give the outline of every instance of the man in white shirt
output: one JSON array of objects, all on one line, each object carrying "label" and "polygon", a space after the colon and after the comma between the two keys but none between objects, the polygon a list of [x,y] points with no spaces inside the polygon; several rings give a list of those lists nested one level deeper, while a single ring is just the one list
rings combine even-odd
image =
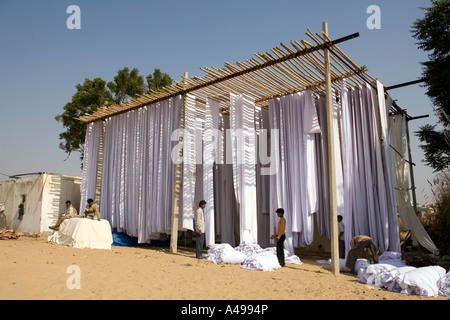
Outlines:
[{"label": "man in white shirt", "polygon": [[205,200],[201,200],[199,204],[199,208],[196,210],[195,215],[195,231],[197,232],[196,243],[196,258],[201,259],[202,257],[202,252],[204,244],[205,238],[205,222],[204,217],[203,210],[206,206],[206,202]]},{"label": "man in white shirt", "polygon": [[77,211],[72,205],[70,200],[66,201],[66,211],[62,212],[59,217],[57,223],[53,226],[49,226],[50,229],[57,231],[59,230],[59,227],[62,222],[67,219],[68,219],[79,216],[78,215]]}]

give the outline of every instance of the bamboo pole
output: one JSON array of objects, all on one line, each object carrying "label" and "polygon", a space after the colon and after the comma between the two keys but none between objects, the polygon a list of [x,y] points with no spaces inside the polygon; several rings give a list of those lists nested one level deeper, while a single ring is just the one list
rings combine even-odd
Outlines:
[{"label": "bamboo pole", "polygon": [[[328,155],[329,169],[328,173],[329,177],[329,196],[330,206],[331,256],[332,273],[336,276],[340,275],[339,262],[338,233],[337,211],[336,178],[335,170],[334,147],[333,114],[333,102],[330,66],[330,53],[327,47],[324,49],[325,65],[326,98],[327,124],[328,150]],[[328,23],[323,21],[323,31],[326,36],[328,36]]]},{"label": "bamboo pole", "polygon": [[[172,253],[177,253],[178,234],[179,212],[179,206],[181,183],[181,179],[182,167],[181,162],[183,155],[183,148],[178,148],[177,161],[175,165],[175,169],[174,188],[172,206],[171,228],[170,251]],[[181,101],[179,123],[179,128],[178,143],[179,145],[183,143],[183,132],[185,125],[185,117],[186,99],[186,95],[183,95]],[[184,72],[183,82],[185,82],[188,77],[188,73]]]},{"label": "bamboo pole", "polygon": [[96,204],[100,207],[101,195],[102,173],[103,158],[104,150],[104,141],[105,125],[105,121],[101,121],[102,123],[102,127],[99,141],[98,156],[97,162],[96,179],[95,196],[94,200]]}]

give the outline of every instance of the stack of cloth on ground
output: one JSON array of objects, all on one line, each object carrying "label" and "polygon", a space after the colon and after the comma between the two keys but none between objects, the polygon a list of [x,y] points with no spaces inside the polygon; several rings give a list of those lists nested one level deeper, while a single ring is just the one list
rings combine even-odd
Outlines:
[{"label": "stack of cloth on ground", "polygon": [[418,268],[406,265],[401,259],[401,253],[393,252],[385,252],[379,258],[379,264],[371,264],[365,259],[359,259],[357,263],[361,264],[358,268],[355,266],[358,276],[360,282],[365,283],[373,288],[384,288],[390,291],[406,294],[413,294],[425,297],[450,296],[450,272],[446,274],[446,270],[439,266],[430,266]]},{"label": "stack of cloth on ground", "polygon": [[15,239],[19,238],[19,234],[18,236],[12,229],[1,229],[0,232],[0,240],[4,240]]},{"label": "stack of cloth on ground", "polygon": [[[249,244],[243,243],[234,248],[230,244],[226,243],[224,244],[218,244],[210,245],[206,257],[207,259],[212,261],[216,264],[239,264],[242,268],[265,271],[273,271],[281,268],[277,258],[275,246],[264,249],[257,244]],[[303,264],[300,260],[298,256],[294,255],[290,256],[288,251],[284,249],[286,264]]]}]

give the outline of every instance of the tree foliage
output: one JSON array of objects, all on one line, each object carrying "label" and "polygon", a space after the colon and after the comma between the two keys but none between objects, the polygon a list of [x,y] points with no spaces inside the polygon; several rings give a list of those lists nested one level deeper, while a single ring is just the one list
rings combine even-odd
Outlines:
[{"label": "tree foliage", "polygon": [[112,81],[107,82],[100,78],[91,79],[85,79],[84,83],[76,85],[77,90],[70,101],[63,108],[63,113],[55,116],[55,120],[62,123],[64,130],[59,136],[61,142],[59,146],[64,151],[70,156],[73,151],[79,151],[83,157],[83,147],[85,140],[86,124],[76,119],[84,114],[92,114],[101,107],[113,104],[120,104],[134,97],[139,94],[144,94],[150,89],[158,89],[172,84],[172,80],[168,74],[162,73],[159,69],[155,69],[153,75],[146,76],[147,86],[144,81],[144,76],[140,75],[138,69],[130,69],[126,67],[119,71]]},{"label": "tree foliage", "polygon": [[[422,8],[425,12],[425,17],[414,22],[412,29],[414,36],[418,41],[418,47],[428,53],[429,61],[423,62],[423,77],[428,79],[425,85],[427,89],[427,94],[442,114],[450,115],[450,0],[431,0],[432,6],[429,8]],[[425,152],[425,162],[437,172],[450,167],[450,152],[448,143],[446,143],[444,136],[446,130],[450,129],[450,123],[446,117],[441,117],[441,123],[445,129],[441,131],[437,131],[435,126],[423,126],[416,133],[422,143],[421,147]]]},{"label": "tree foliage", "polygon": [[117,104],[121,104],[134,97],[137,95],[142,95],[146,90],[144,82],[144,77],[140,75],[138,69],[134,68],[131,72],[126,66],[124,69],[118,71],[118,74],[114,77],[114,81],[108,82],[107,85],[111,92],[114,96],[114,102]]},{"label": "tree foliage", "polygon": [[107,101],[111,101],[112,97],[106,86],[106,82],[100,78],[95,78],[94,80],[86,79],[82,85],[78,84],[76,87],[77,91],[73,96],[70,102],[65,105],[63,113],[55,117],[56,120],[62,123],[65,130],[59,136],[62,141],[60,144],[60,148],[70,155],[74,151],[84,152],[82,148],[84,143],[86,127],[86,124],[76,119],[80,116],[87,114],[91,114],[98,110],[98,108],[103,106]]}]

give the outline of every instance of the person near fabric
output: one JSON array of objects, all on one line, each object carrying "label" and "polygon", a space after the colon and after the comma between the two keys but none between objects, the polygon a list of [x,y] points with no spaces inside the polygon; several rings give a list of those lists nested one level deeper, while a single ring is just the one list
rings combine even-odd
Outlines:
[{"label": "person near fabric", "polygon": [[373,240],[370,236],[360,235],[355,237],[351,239],[350,245],[351,249],[348,254],[346,263],[346,267],[351,270],[352,273],[356,273],[354,269],[357,259],[364,257],[369,258],[367,255],[367,251],[369,250],[373,259],[374,263],[378,263],[378,259],[377,250]]},{"label": "person near fabric", "polygon": [[272,239],[276,238],[277,240],[277,257],[280,264],[283,268],[285,266],[284,245],[286,229],[286,221],[284,217],[284,209],[280,208],[275,211],[280,219],[279,220],[277,228],[277,232],[276,234],[271,236]]},{"label": "person near fabric", "polygon": [[97,219],[98,221],[102,220],[100,218],[100,213],[98,207],[94,202],[93,199],[88,199],[87,201],[88,205],[85,209],[84,214],[86,218],[95,219]]},{"label": "person near fabric", "polygon": [[72,205],[70,200],[67,200],[65,204],[66,204],[66,210],[60,214],[58,219],[55,225],[53,226],[49,226],[49,228],[56,231],[59,230],[59,227],[62,222],[67,219],[78,216],[78,212],[77,211]]},{"label": "person near fabric", "polygon": [[338,225],[339,233],[338,237],[339,241],[339,258],[341,259],[345,259],[345,240],[344,236],[345,226],[343,222],[343,217],[340,215],[338,215]]},{"label": "person near fabric", "polygon": [[24,212],[25,206],[25,202],[26,196],[24,195],[22,195],[22,200],[18,207],[18,215],[19,213],[18,219],[21,220],[23,219]]},{"label": "person near fabric", "polygon": [[205,240],[205,223],[203,210],[206,206],[206,201],[202,199],[199,203],[199,208],[196,210],[195,215],[195,229],[197,234],[196,239],[196,258],[201,259],[202,257],[202,252]]}]

